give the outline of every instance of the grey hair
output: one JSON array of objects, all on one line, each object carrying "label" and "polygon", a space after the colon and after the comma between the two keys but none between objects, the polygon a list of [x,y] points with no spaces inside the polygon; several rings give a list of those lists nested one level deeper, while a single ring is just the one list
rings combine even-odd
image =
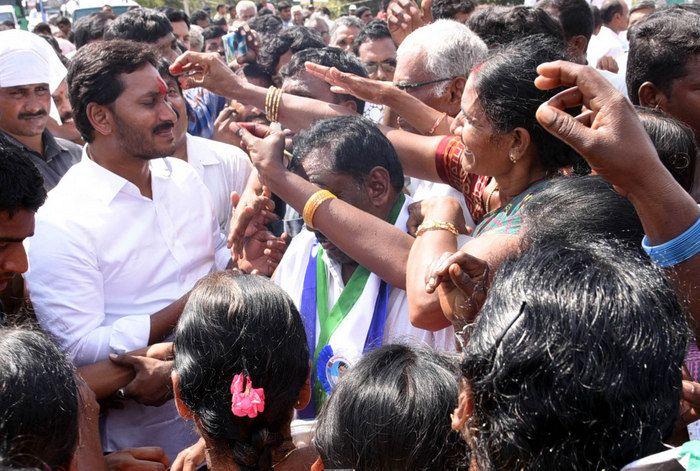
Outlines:
[{"label": "grey hair", "polygon": [[308,28],[314,29],[317,23],[321,21],[325,23],[327,27],[329,27],[329,23],[319,12],[315,12],[310,15],[310,17],[305,20],[304,26]]},{"label": "grey hair", "polygon": [[445,19],[440,19],[431,24],[418,28],[406,37],[397,50],[397,62],[405,61],[407,55],[418,54],[422,56],[420,62],[431,79],[448,78],[460,76],[467,76],[474,67],[484,60],[487,54],[487,46],[480,38],[465,25],[456,21]]},{"label": "grey hair", "polygon": [[236,14],[238,14],[245,9],[254,8],[257,12],[257,7],[255,3],[253,1],[249,0],[242,0],[237,3],[235,8]]},{"label": "grey hair", "polygon": [[344,16],[335,20],[332,29],[330,30],[331,42],[333,42],[335,33],[341,26],[350,27],[354,27],[362,31],[365,25],[363,21],[358,18],[354,16]]},{"label": "grey hair", "polygon": [[190,43],[192,50],[198,52],[202,52],[204,48],[203,28],[197,25],[193,24],[190,27]]}]

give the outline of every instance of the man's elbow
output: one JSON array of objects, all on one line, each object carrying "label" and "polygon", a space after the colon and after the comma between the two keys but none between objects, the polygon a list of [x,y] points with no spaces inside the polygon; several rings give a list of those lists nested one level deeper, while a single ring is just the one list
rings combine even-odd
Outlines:
[{"label": "man's elbow", "polygon": [[409,320],[414,327],[430,331],[439,331],[451,325],[451,323],[444,315],[439,305],[434,303],[424,304],[419,304],[409,303]]}]

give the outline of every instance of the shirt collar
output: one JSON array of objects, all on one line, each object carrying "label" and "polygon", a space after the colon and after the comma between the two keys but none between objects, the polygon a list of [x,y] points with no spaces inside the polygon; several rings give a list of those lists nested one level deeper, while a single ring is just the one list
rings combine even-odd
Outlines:
[{"label": "shirt collar", "polygon": [[87,150],[88,146],[87,144],[83,147],[81,163],[84,167],[88,175],[84,176],[85,184],[91,186],[91,192],[101,201],[108,206],[120,192],[130,186],[139,194],[138,189],[126,179],[110,171],[93,161],[89,156]]},{"label": "shirt collar", "polygon": [[14,144],[21,148],[38,156],[47,163],[52,161],[52,159],[63,151],[68,151],[65,147],[59,143],[49,130],[45,129],[42,134],[43,155],[40,154],[29,148],[5,131],[0,130],[4,137]]}]

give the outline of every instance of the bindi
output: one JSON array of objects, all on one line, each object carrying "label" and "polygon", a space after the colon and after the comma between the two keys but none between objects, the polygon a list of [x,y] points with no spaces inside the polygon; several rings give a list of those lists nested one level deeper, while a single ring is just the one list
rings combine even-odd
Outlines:
[{"label": "bindi", "polygon": [[160,77],[158,77],[157,80],[158,91],[162,96],[166,96],[167,94],[167,86],[164,80]]}]

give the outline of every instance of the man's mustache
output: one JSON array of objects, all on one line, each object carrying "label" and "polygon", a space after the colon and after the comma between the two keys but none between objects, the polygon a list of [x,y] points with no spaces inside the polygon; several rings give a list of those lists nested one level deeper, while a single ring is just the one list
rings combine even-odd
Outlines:
[{"label": "man's mustache", "polygon": [[25,120],[34,118],[47,116],[48,114],[46,110],[40,110],[40,111],[33,113],[19,113],[17,118]]},{"label": "man's mustache", "polygon": [[166,121],[153,128],[153,133],[158,133],[162,131],[166,131],[170,130],[174,128],[174,123],[171,121]]}]

